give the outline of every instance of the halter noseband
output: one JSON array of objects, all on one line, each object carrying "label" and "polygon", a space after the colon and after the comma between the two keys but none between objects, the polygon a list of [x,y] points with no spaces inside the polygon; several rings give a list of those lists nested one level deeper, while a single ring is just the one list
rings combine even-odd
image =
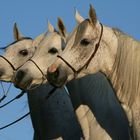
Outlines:
[{"label": "halter noseband", "polygon": [[85,68],[87,68],[90,62],[94,57],[100,45],[101,40],[103,33],[103,26],[100,22],[101,28],[101,32],[100,37],[98,42],[95,46],[95,49],[87,61],[82,67],[77,70],[71,65],[62,57],[59,55],[57,55],[57,57],[64,61],[68,66],[68,67],[72,68],[71,69],[74,73],[74,78],[77,77],[78,73],[79,73]]},{"label": "halter noseband", "polygon": [[[39,86],[34,87],[36,88],[43,84],[44,80],[46,80],[46,77],[41,69],[34,60],[30,59],[27,61],[31,61],[37,68],[41,73],[42,75],[42,81],[40,85],[39,83]],[[34,89],[35,88],[30,88],[29,86],[28,90]]]}]

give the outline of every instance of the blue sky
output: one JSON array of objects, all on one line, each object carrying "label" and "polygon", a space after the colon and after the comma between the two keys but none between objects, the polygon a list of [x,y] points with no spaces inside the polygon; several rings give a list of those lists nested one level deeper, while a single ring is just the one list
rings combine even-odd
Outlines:
[{"label": "blue sky", "polygon": [[[47,30],[47,20],[48,18],[55,27],[58,16],[62,18],[69,32],[75,27],[76,23],[74,17],[74,8],[76,7],[84,18],[88,17],[89,4],[94,4],[98,18],[103,24],[119,28],[123,31],[134,37],[135,39],[140,40],[140,1],[138,0],[133,1],[123,0],[116,0],[118,1],[109,0],[105,1],[101,0],[60,0],[1,0],[0,3],[0,47],[8,44],[14,41],[13,38],[13,25],[16,21],[21,31],[25,36],[34,37]],[[32,140],[33,132],[32,126],[31,124],[30,117],[27,118],[16,124],[4,130],[0,131],[0,140]],[[28,110],[27,99],[25,95],[23,98],[19,100],[0,110],[0,127],[15,120],[19,117],[25,114]],[[10,91],[9,95],[5,102],[13,98],[19,91],[13,87]],[[0,88],[0,93],[2,92]]]}]

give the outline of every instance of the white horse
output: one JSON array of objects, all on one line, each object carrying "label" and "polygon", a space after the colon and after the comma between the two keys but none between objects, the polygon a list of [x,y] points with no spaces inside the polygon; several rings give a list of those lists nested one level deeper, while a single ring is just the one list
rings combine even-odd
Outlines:
[{"label": "white horse", "polygon": [[[85,140],[102,139],[106,140],[111,139],[110,136],[114,139],[119,140],[129,139],[128,130],[129,130],[128,123],[122,110],[121,110],[117,101],[113,95],[113,91],[109,85],[106,79],[103,75],[98,73],[97,75],[92,75],[83,79],[76,81],[71,82],[67,85],[69,90],[71,99],[79,121],[81,125],[83,132]],[[46,39],[40,43],[33,57],[28,61],[16,72],[15,77],[15,83],[22,88],[34,87],[34,85],[39,85],[46,82],[44,78],[47,72],[47,68],[55,61],[57,55],[62,52],[62,50],[65,44],[65,40],[69,40],[69,37],[66,38],[67,34],[66,35],[66,30],[61,20],[59,18],[58,22],[59,32],[58,32],[51,26],[52,34],[48,34]],[[98,98],[98,94],[103,95],[103,100],[99,101]],[[82,96],[86,94],[90,97],[86,101]],[[99,111],[99,110],[100,107],[107,110]],[[104,129],[111,135],[108,136]],[[113,100],[115,104],[113,104],[109,101]],[[94,80],[99,80],[96,84]],[[122,124],[124,128],[120,129]],[[103,90],[100,90],[102,86]],[[81,17],[77,19],[82,19]],[[102,83],[100,87],[100,82]],[[108,94],[111,95],[112,96],[108,96]],[[101,114],[98,112],[102,112]],[[113,124],[113,129],[112,127]],[[121,125],[120,124],[121,121]]]},{"label": "white horse", "polygon": [[[67,93],[64,88],[63,88],[56,90],[52,96],[46,102],[45,97],[48,96],[49,92],[52,88],[50,85],[46,86],[47,85],[43,85],[33,90],[27,91],[28,101],[30,112],[32,123],[34,130],[34,140],[38,140],[55,139],[59,140],[61,136],[61,138],[68,140],[74,139],[75,140],[80,139],[81,136],[82,138],[82,132],[80,126],[74,113],[74,111],[71,102]],[[1,80],[8,82],[12,82],[13,81],[13,77],[14,71],[22,65],[29,59],[32,57],[36,49],[36,46],[41,42],[44,37],[45,34],[42,34],[33,40],[31,38],[23,37],[23,36],[19,31],[15,23],[14,30],[14,32],[15,42],[12,43],[4,48],[3,49],[5,50],[4,55],[0,57],[0,70],[1,74],[0,79]],[[65,111],[65,114],[61,113]],[[50,23],[49,25],[48,23],[49,27],[50,29]],[[48,38],[45,35],[46,39]],[[71,125],[68,124],[71,123]]]},{"label": "white horse", "polygon": [[[140,54],[139,56],[140,50],[140,43],[124,33],[117,29],[111,28],[107,26],[102,25],[97,19],[96,13],[93,7],[90,5],[89,15],[89,19],[80,22],[81,23],[74,32],[71,36],[64,51],[52,65],[48,70],[48,78],[50,82],[58,86],[63,85],[66,81],[70,81],[74,78],[79,78],[92,73],[96,73],[100,71],[105,74],[110,81],[113,87],[116,92],[116,95],[120,102],[126,106],[129,110],[130,113],[126,112],[128,117],[132,117],[132,125],[135,132],[135,139],[140,140],[140,81]],[[72,40],[75,35],[75,41]],[[71,39],[73,43],[71,46]]]}]

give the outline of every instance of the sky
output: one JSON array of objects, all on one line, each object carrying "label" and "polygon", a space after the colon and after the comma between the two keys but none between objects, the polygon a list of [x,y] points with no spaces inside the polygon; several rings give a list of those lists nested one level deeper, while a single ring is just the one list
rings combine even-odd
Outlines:
[{"label": "sky", "polygon": [[[130,1],[132,0],[116,0],[118,1],[110,0],[105,1],[101,0],[44,0],[1,0],[0,3],[0,47],[6,46],[8,44],[14,41],[13,36],[13,24],[16,22],[18,25],[22,34],[29,37],[33,38],[46,31],[47,31],[47,19],[56,27],[57,17],[61,17],[65,24],[68,32],[72,31],[76,24],[76,22],[74,18],[74,14],[75,8],[79,11],[84,18],[88,18],[89,4],[93,4],[97,14],[99,21],[104,24],[112,27],[116,27],[120,29],[134,38],[140,41],[140,1],[138,0]],[[33,136],[33,130],[30,118],[28,115],[25,119],[14,125],[1,131],[0,132],[0,140],[32,140]],[[0,127],[10,123],[26,113],[29,110],[26,95],[22,98],[16,101],[2,109],[0,109]],[[6,100],[0,104],[1,105],[13,98],[21,91],[16,89],[12,86]],[[2,91],[0,86],[0,98],[2,95]],[[6,84],[4,88],[8,88],[8,84]]]}]

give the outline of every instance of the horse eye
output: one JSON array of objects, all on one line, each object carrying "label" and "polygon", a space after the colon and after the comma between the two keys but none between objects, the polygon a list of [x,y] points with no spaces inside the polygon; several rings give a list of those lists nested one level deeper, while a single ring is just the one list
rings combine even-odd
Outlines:
[{"label": "horse eye", "polygon": [[87,39],[82,39],[80,43],[81,45],[86,46],[90,44],[90,41]]},{"label": "horse eye", "polygon": [[49,49],[48,52],[49,53],[54,54],[58,53],[58,50],[57,49],[53,47],[54,48]]},{"label": "horse eye", "polygon": [[27,56],[28,54],[28,50],[24,49],[26,50],[22,50],[18,53],[23,56]]}]

